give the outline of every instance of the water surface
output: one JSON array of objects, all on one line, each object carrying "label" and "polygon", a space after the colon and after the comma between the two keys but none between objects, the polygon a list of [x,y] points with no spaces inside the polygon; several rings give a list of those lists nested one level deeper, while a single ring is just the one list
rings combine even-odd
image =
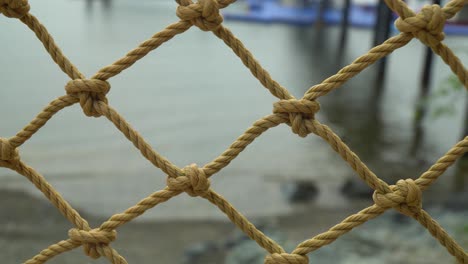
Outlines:
[{"label": "water surface", "polygon": [[[108,95],[110,104],[130,122],[158,152],[181,167],[194,162],[202,166],[221,153],[256,120],[271,113],[275,99],[250,73],[228,47],[213,35],[194,28],[154,51],[129,69],[109,80],[113,88]],[[325,98],[320,99],[322,109],[317,118],[334,129],[377,174],[392,183],[401,178],[417,177],[462,137],[464,98],[458,99],[455,113],[438,119],[428,118],[423,123],[425,136],[417,150],[412,150],[414,139],[413,125],[424,47],[416,40],[390,57],[387,79],[381,101],[375,104],[374,69],[368,70]],[[165,175],[153,167],[108,120],[85,117],[78,104],[61,112],[20,149],[23,159],[42,174],[74,206],[101,217],[120,212],[165,185]],[[289,127],[282,125],[264,134],[226,168],[212,178],[213,188],[228,199],[240,211],[251,217],[284,215],[305,208],[288,203],[282,190],[283,184],[299,181],[311,181],[321,189],[313,207],[337,210],[348,208],[361,209],[362,205],[341,195],[340,188],[349,178],[359,178],[324,141],[312,135],[303,140],[291,132]],[[86,1],[70,1],[48,0],[40,3],[32,1],[32,11],[47,27],[63,51],[86,76],[90,76],[102,67],[116,60],[158,31],[176,20],[174,1],[113,1],[107,9],[98,2],[89,7]],[[372,39],[371,31],[352,29],[344,52],[339,56],[339,28],[298,28],[282,25],[251,24],[226,21],[226,25],[239,37],[277,81],[299,97],[311,86],[321,81],[368,50]],[[52,61],[32,32],[18,21],[0,18],[2,55],[0,77],[2,84],[0,95],[1,137],[13,136],[53,99],[65,93],[64,86],[68,79]],[[151,210],[140,219],[226,219],[219,210],[205,201],[180,196]],[[0,169],[0,182],[3,188],[27,191],[37,196],[43,197],[26,179],[6,169]],[[443,201],[456,186],[453,171],[443,176],[424,198],[430,202]],[[435,89],[450,73],[449,68],[438,58],[434,65],[433,83]],[[463,50],[464,38],[448,37],[446,41],[449,46]],[[462,61],[467,61],[467,55],[462,55]]]}]

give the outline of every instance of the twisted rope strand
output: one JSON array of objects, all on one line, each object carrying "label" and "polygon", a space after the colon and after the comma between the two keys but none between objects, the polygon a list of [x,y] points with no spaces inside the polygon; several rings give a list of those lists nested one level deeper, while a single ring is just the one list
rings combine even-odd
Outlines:
[{"label": "twisted rope strand", "polygon": [[192,26],[190,23],[183,21],[178,22],[170,25],[163,30],[157,33],[147,40],[142,43],[136,48],[125,55],[125,56],[111,64],[99,70],[95,75],[91,77],[92,79],[107,80],[112,77],[113,77],[131,66],[150,52],[169,40],[178,35],[188,30]]},{"label": "twisted rope strand", "polygon": [[274,80],[272,78],[268,72],[264,69],[251,53],[243,44],[239,39],[237,39],[231,31],[223,26],[220,26],[217,30],[213,32],[216,36],[224,41],[233,51],[249,69],[255,78],[257,78],[263,86],[269,90],[274,96],[280,99],[295,99],[289,92],[289,91]]},{"label": "twisted rope strand", "polygon": [[70,61],[63,53],[47,30],[46,27],[41,24],[36,17],[28,13],[28,14],[21,18],[21,21],[25,24],[34,32],[45,48],[50,55],[53,60],[61,69],[65,73],[72,79],[81,79],[85,77]]},{"label": "twisted rope strand", "polygon": [[390,192],[390,189],[387,183],[386,183],[375,175],[360,159],[328,126],[322,124],[316,120],[312,122],[307,123],[309,129],[326,141],[351,167],[360,177],[364,181],[374,190],[378,190],[384,193]]},{"label": "twisted rope strand", "polygon": [[82,218],[78,212],[56,191],[47,181],[43,176],[38,173],[32,168],[26,165],[24,162],[20,161],[19,163],[14,164],[14,166],[10,166],[9,168],[14,170],[25,177],[34,184],[57,209],[73,224],[80,229],[86,230],[90,230],[88,222]]},{"label": "twisted rope strand", "polygon": [[430,232],[433,237],[437,239],[440,243],[442,245],[446,248],[448,252],[456,258],[458,262],[463,264],[468,263],[468,253],[464,251],[464,249],[449,235],[447,233],[426,211],[422,210],[418,214],[413,217],[424,227]]},{"label": "twisted rope strand", "polygon": [[231,221],[238,227],[249,237],[253,240],[259,245],[270,253],[285,253],[284,249],[274,241],[259,230],[244,216],[240,213],[228,202],[222,196],[211,190],[207,194],[202,196],[218,207],[222,212],[226,214]]},{"label": "twisted rope strand", "polygon": [[[219,10],[228,6],[236,0],[178,0],[177,14],[181,20],[165,28],[112,64],[101,69],[89,80],[66,58],[44,26],[30,12],[28,0],[0,0],[0,13],[10,18],[19,19],[34,32],[54,61],[72,80],[65,87],[67,94],[52,101],[26,126],[10,139],[0,138],[0,166],[16,171],[30,180],[68,220],[77,227],[69,231],[69,239],[53,244],[25,263],[30,264],[43,263],[60,254],[82,246],[86,255],[92,258],[103,256],[112,264],[127,264],[126,260],[109,244],[116,239],[116,229],[143,214],[148,210],[184,192],[192,196],[200,196],[215,205],[239,228],[268,252],[264,264],[307,264],[309,260],[306,254],[331,243],[354,228],[392,208],[415,219],[435,237],[459,263],[468,263],[468,255],[422,207],[422,193],[468,150],[468,136],[459,142],[416,180],[409,179],[399,180],[393,185],[389,185],[376,176],[344,142],[328,127],[314,118],[320,107],[316,99],[334,90],[378,60],[404,46],[415,37],[438,54],[468,89],[468,72],[457,56],[442,41],[444,37],[443,29],[446,20],[452,17],[467,4],[468,0],[451,0],[443,7],[436,5],[426,6],[417,14],[401,0],[385,0],[388,6],[401,17],[396,22],[396,26],[402,33],[387,40],[319,84],[312,86],[301,99],[295,99],[286,88],[277,83],[229,29],[225,28]],[[211,31],[226,43],[264,87],[281,100],[273,105],[273,114],[259,119],[215,159],[201,168],[193,164],[180,169],[153,149],[135,129],[107,103],[106,93],[111,89],[107,80],[131,66],[150,52],[177,35],[187,31],[193,24],[205,31]],[[304,138],[312,132],[325,140],[375,192],[373,196],[375,204],[347,218],[327,231],[299,244],[292,253],[286,253],[283,248],[260,231],[220,195],[210,188],[210,177],[224,168],[258,137],[268,130],[283,123],[291,126],[293,132]],[[97,117],[103,115],[117,127],[152,164],[167,174],[167,187],[150,195],[123,212],[112,216],[97,229],[91,229],[87,221],[47,182],[45,178],[23,162],[18,149],[47,123],[57,112],[79,102],[86,116]]]},{"label": "twisted rope strand", "polygon": [[468,4],[468,1],[466,0],[451,0],[450,2],[449,0],[443,8],[444,13],[447,19],[449,19],[455,16],[458,12],[462,10],[464,6]]},{"label": "twisted rope strand", "polygon": [[124,257],[123,257],[114,249],[108,245],[104,245],[106,246],[98,247],[98,251],[100,255],[105,256],[111,263],[116,264],[128,264]]},{"label": "twisted rope strand", "polygon": [[258,137],[269,129],[277,126],[282,123],[286,122],[285,119],[276,115],[269,115],[258,120],[246,131],[240,136],[230,145],[228,149],[211,162],[205,165],[203,169],[205,173],[208,177],[218,172],[225,167],[243,151],[248,146]]},{"label": "twisted rope strand", "polygon": [[121,116],[112,108],[108,105],[102,102],[98,102],[95,107],[99,113],[103,115],[116,126],[116,128],[124,134],[126,138],[132,142],[136,148],[138,148],[144,157],[148,160],[154,165],[159,168],[165,173],[172,177],[176,177],[183,174],[181,170],[164,157],[154,151],[151,147],[137,131],[131,127],[125,119]]},{"label": "twisted rope strand", "polygon": [[10,144],[16,148],[23,144],[37,132],[57,113],[63,109],[74,104],[78,102],[78,99],[66,95],[58,98],[54,100],[46,107],[26,126],[19,132],[14,136],[9,139]]},{"label": "twisted rope strand", "polygon": [[125,212],[114,215],[100,226],[100,229],[110,231],[115,229],[123,225],[137,217],[143,214],[148,210],[154,207],[159,204],[164,202],[176,196],[183,191],[173,191],[166,187],[165,189],[155,192],[142,200],[135,205],[127,209]]},{"label": "twisted rope strand", "polygon": [[468,136],[459,142],[452,148],[433,165],[417,179],[414,181],[417,183],[421,190],[425,190],[443,174],[450,166],[454,164],[456,160],[463,156],[468,150]]},{"label": "twisted rope strand", "polygon": [[305,94],[303,98],[309,100],[313,100],[325,95],[338,88],[347,81],[361,72],[369,66],[376,62],[380,59],[388,55],[397,49],[402,47],[411,42],[412,36],[409,34],[402,33],[387,40],[383,43],[371,49],[365,54],[358,58],[349,65],[343,68],[336,74],[326,79],[319,84],[312,86]]},{"label": "twisted rope strand", "polygon": [[49,260],[60,254],[70,251],[80,246],[80,244],[75,243],[74,244],[72,240],[68,239],[69,240],[63,240],[50,246],[42,251],[32,258],[23,263],[26,264],[40,264],[45,263]]},{"label": "twisted rope strand", "polygon": [[446,20],[454,16],[457,12],[461,10],[465,4],[468,4],[468,0],[453,0],[448,2],[445,7],[442,8],[437,5],[426,5],[419,14],[415,14],[402,0],[385,0],[388,6],[394,11],[400,15],[395,24],[400,31],[410,33],[415,37],[416,37],[423,43],[431,48],[433,52],[440,56],[443,60],[451,69],[465,87],[468,90],[468,72],[458,58],[442,41],[444,38],[443,30]]},{"label": "twisted rope strand", "polygon": [[357,213],[350,216],[345,219],[340,223],[334,226],[327,231],[303,242],[299,244],[293,252],[293,254],[305,255],[333,242],[340,237],[350,231],[354,228],[361,225],[370,220],[379,216],[385,212],[386,210],[374,204],[371,206]]},{"label": "twisted rope strand", "polygon": [[440,42],[438,46],[432,47],[431,46],[432,51],[441,57],[445,63],[449,66],[452,71],[458,78],[465,88],[466,89],[468,90],[468,71],[461,62],[459,58],[453,53],[453,51],[444,44]]}]

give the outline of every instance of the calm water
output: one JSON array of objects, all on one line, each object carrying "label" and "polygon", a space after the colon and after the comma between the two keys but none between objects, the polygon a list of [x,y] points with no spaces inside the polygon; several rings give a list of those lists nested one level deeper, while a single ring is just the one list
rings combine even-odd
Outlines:
[{"label": "calm water", "polygon": [[[194,162],[201,166],[216,157],[256,120],[270,113],[275,99],[250,73],[233,53],[216,37],[195,28],[164,45],[118,76],[110,80],[112,89],[108,96],[110,102],[145,138],[160,153],[181,167]],[[317,118],[332,127],[377,174],[393,182],[400,178],[415,177],[426,169],[461,137],[463,118],[464,98],[459,98],[455,113],[438,119],[427,118],[424,123],[425,137],[414,155],[411,151],[413,140],[413,123],[424,48],[416,40],[391,56],[385,90],[380,104],[373,104],[374,69],[366,71],[339,90],[320,100],[323,108]],[[95,215],[107,216],[124,210],[149,194],[164,187],[165,175],[146,161],[125,137],[107,120],[86,118],[76,105],[61,112],[20,149],[25,161],[40,172],[75,206]],[[213,177],[213,187],[247,216],[265,216],[282,214],[301,209],[288,203],[282,191],[283,184],[302,180],[315,182],[321,191],[315,201],[317,207],[338,209],[357,205],[341,195],[340,189],[346,180],[358,176],[320,138],[313,136],[302,139],[291,133],[289,128],[283,125],[268,132],[256,141],[229,166]],[[93,7],[87,6],[85,1],[48,0],[40,3],[32,1],[32,11],[46,26],[64,52],[87,77],[118,58],[176,19],[174,1],[113,1],[110,9],[103,8],[97,1]],[[352,30],[344,56],[338,56],[338,29],[295,28],[282,25],[264,25],[228,22],[226,24],[245,44],[275,79],[299,97],[311,86],[319,82],[370,49],[372,33],[366,30]],[[0,111],[1,115],[0,136],[11,137],[31,120],[48,102],[65,93],[64,86],[68,79],[51,60],[32,32],[18,21],[0,18],[1,68]],[[195,218],[224,218],[215,207],[201,200],[178,197],[146,213],[142,219]],[[0,169],[0,183],[3,188],[26,190],[37,196],[41,196],[26,179],[5,169]],[[445,199],[456,184],[451,170],[426,195],[428,200]],[[435,89],[450,73],[449,68],[437,59],[434,66],[433,80]],[[446,41],[448,45],[462,51],[466,38],[448,37]],[[463,61],[468,62],[466,55],[460,55]]]}]

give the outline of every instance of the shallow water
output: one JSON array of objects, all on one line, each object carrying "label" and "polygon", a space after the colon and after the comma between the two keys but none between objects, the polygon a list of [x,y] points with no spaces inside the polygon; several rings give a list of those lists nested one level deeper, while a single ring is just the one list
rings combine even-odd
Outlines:
[{"label": "shallow water", "polygon": [[[108,96],[110,104],[132,124],[157,151],[181,167],[194,162],[201,166],[215,158],[256,120],[270,113],[275,99],[249,72],[223,42],[211,35],[194,28],[170,41],[110,81],[112,89]],[[411,152],[414,132],[413,123],[424,48],[419,42],[414,41],[390,57],[387,79],[380,103],[374,103],[374,70],[370,69],[327,97],[320,100],[322,109],[317,118],[334,129],[377,174],[392,182],[400,178],[417,177],[461,138],[465,98],[458,99],[455,114],[436,119],[428,117],[424,122],[425,137],[415,153]],[[124,210],[149,194],[164,187],[165,175],[146,161],[125,137],[107,120],[86,118],[76,105],[61,112],[20,149],[25,161],[40,172],[76,207],[96,216],[104,217]],[[358,176],[320,138],[313,136],[302,139],[291,133],[290,128],[284,125],[266,132],[226,168],[212,178],[213,187],[243,213],[251,217],[287,214],[304,208],[289,203],[281,190],[285,183],[305,180],[315,182],[320,190],[314,206],[335,210],[358,207],[358,203],[343,196],[339,190],[346,180]],[[40,4],[32,2],[32,11],[46,26],[66,55],[85,75],[90,76],[100,68],[112,62],[170,23],[177,21],[174,1],[113,1],[108,9],[96,2],[91,8],[85,1],[67,1],[49,0]],[[372,39],[371,31],[352,29],[343,56],[338,56],[339,28],[296,28],[283,25],[250,24],[227,21],[226,25],[239,37],[274,78],[298,97],[309,88],[368,50]],[[48,102],[65,93],[63,88],[68,79],[51,60],[32,32],[18,21],[0,18],[2,55],[0,77],[2,84],[0,103],[1,122],[0,133],[2,137],[12,136],[31,120]],[[138,219],[225,219],[218,209],[200,199],[176,198],[150,211]],[[448,199],[450,191],[460,188],[451,170],[426,194],[425,199],[434,203]],[[0,182],[3,188],[26,190],[35,195],[42,197],[27,180],[5,169],[0,169]],[[450,73],[450,69],[437,58],[434,65],[433,83],[436,88]],[[446,44],[463,52],[466,39],[459,37],[447,37]],[[466,54],[461,56],[462,61],[468,61]]]}]

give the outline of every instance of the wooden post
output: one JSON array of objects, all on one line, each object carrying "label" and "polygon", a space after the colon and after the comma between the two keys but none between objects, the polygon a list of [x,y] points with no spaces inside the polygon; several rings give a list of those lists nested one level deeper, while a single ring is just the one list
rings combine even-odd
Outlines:
[{"label": "wooden post", "polygon": [[[468,94],[466,97],[465,109],[464,118],[464,126],[463,130],[462,139],[468,136]],[[463,157],[464,159],[468,159],[468,152],[466,152]]]},{"label": "wooden post", "polygon": [[[377,16],[376,23],[374,29],[374,37],[373,46],[376,46],[382,43],[389,38],[392,19],[393,13],[388,7],[383,0],[380,0],[377,9]],[[383,85],[385,78],[386,66],[388,57],[384,57],[377,62],[376,90],[376,94],[380,95],[382,91]]]},{"label": "wooden post", "polygon": [[348,33],[349,28],[349,24],[351,4],[351,0],[345,0],[345,4],[343,10],[343,14],[341,26],[341,32],[340,47],[340,51],[341,53],[346,44]]},{"label": "wooden post", "polygon": [[[432,48],[427,47],[426,49],[426,53],[425,57],[423,70],[421,78],[420,97],[421,98],[422,98],[426,97],[430,90],[431,78],[432,73],[433,53],[431,49]],[[437,4],[439,5],[441,4],[441,0],[432,0],[433,4]],[[420,113],[423,114],[425,113]]]},{"label": "wooden post", "polygon": [[[427,111],[427,106],[425,103],[421,103],[428,95],[430,91],[432,71],[432,67],[434,55],[430,47],[425,47],[425,55],[423,65],[423,70],[421,76],[419,95],[418,97],[419,101],[416,106],[415,120],[413,124],[414,132],[413,139],[413,143],[410,151],[412,155],[415,155],[419,149],[424,139],[424,134],[422,123],[426,115]],[[432,3],[441,5],[441,0],[433,0]]]}]

